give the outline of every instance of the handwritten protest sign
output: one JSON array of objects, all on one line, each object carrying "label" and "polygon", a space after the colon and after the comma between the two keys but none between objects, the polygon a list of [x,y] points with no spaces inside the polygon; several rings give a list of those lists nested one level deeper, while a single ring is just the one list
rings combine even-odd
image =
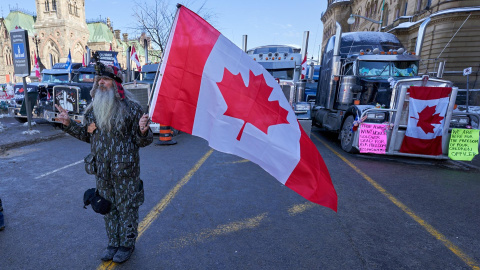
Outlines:
[{"label": "handwritten protest sign", "polygon": [[387,141],[386,130],[389,125],[381,124],[375,124],[361,123],[359,131],[359,148],[361,153],[366,153],[385,154],[386,150]]},{"label": "handwritten protest sign", "polygon": [[479,130],[473,129],[452,129],[451,137],[450,138],[448,156],[453,160],[458,160],[471,161],[474,157],[474,156],[478,154],[479,140]]}]

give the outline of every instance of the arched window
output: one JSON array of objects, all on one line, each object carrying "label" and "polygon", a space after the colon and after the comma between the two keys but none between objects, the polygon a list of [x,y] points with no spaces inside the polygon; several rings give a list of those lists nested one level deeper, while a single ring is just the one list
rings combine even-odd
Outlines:
[{"label": "arched window", "polygon": [[49,0],[46,0],[45,3],[45,11],[49,11]]},{"label": "arched window", "polygon": [[422,8],[422,0],[417,0],[417,4],[416,11],[420,11]]},{"label": "arched window", "polygon": [[382,26],[387,26],[389,23],[389,10],[388,5],[385,5],[383,13],[383,17]]}]

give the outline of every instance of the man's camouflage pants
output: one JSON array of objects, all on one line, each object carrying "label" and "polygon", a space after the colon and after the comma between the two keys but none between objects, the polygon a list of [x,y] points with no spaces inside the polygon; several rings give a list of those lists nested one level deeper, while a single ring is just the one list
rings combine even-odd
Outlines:
[{"label": "man's camouflage pants", "polygon": [[104,216],[105,223],[107,234],[109,241],[108,245],[111,246],[117,247],[121,246],[128,247],[134,246],[138,234],[137,230],[138,226],[138,214],[139,206],[143,204],[144,198],[143,181],[138,177],[131,178],[127,177],[114,177],[108,180],[97,177],[97,190],[102,197],[112,202],[112,207],[110,212]]}]

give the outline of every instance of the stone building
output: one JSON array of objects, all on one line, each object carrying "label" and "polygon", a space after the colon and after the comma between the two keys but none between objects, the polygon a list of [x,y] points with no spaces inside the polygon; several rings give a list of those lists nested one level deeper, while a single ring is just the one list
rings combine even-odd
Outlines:
[{"label": "stone building", "polygon": [[[52,64],[66,61],[70,49],[73,62],[82,63],[88,47],[91,51],[102,50],[110,50],[118,52],[118,61],[122,67],[126,68],[127,51],[129,46],[135,46],[138,55],[141,63],[145,64],[145,51],[143,46],[145,39],[149,50],[151,50],[150,38],[143,34],[138,38],[131,40],[125,32],[121,38],[121,30],[113,30],[111,19],[87,21],[85,17],[85,0],[36,0],[36,15],[20,9],[11,10],[7,17],[0,19],[0,83],[20,81],[14,74],[10,36],[9,32],[17,27],[28,30],[30,46],[31,66],[34,67],[34,55],[38,52],[41,64],[46,68],[51,68]],[[148,59],[154,61],[156,59]]]},{"label": "stone building", "polygon": [[[419,27],[426,18],[431,19],[427,27],[421,55],[424,60],[420,72],[433,74],[439,62],[445,61],[445,73],[443,78],[452,81],[460,88],[466,88],[467,79],[463,74],[463,70],[468,67],[473,67],[473,72],[470,78],[469,87],[480,88],[480,82],[475,84],[480,68],[480,7],[479,0],[328,0],[328,8],[321,16],[324,27],[322,50],[330,37],[335,34],[335,22],[339,23],[342,27],[343,32],[362,31],[382,31],[391,33],[397,36],[408,51],[415,51],[415,48]],[[372,22],[362,18],[356,17],[354,24],[350,25],[346,22],[351,14],[360,15],[378,22]]]}]

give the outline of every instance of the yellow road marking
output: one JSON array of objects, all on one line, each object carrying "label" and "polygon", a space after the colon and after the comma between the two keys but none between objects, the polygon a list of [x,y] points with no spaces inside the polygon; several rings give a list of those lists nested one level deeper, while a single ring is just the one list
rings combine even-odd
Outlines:
[{"label": "yellow road marking", "polygon": [[398,207],[418,223],[428,232],[448,248],[452,252],[463,261],[471,268],[475,270],[480,270],[479,264],[472,259],[459,248],[454,244],[448,240],[445,236],[438,231],[432,226],[422,219],[417,215],[410,209],[391,194],[387,191],[380,185],[358,168],[348,160],[332,148],[315,134],[310,133],[327,148],[346,163],[359,174],[365,179],[373,186],[383,195],[386,197]]},{"label": "yellow road marking", "polygon": [[242,163],[250,162],[250,160],[244,159],[241,160],[232,162],[230,162],[231,164]]},{"label": "yellow road marking", "polygon": [[316,204],[309,202],[305,202],[307,203],[299,204],[295,205],[289,208],[287,211],[288,212],[290,216],[294,216],[298,214],[302,213],[316,206]]},{"label": "yellow road marking", "polygon": [[[169,204],[183,186],[191,179],[194,174],[203,164],[209,156],[213,153],[213,149],[210,149],[195,165],[177,184],[174,188],[172,188],[166,196],[154,207],[140,223],[138,227],[138,234],[137,241],[143,234],[153,222]],[[96,270],[113,269],[118,265],[111,261],[102,263]]]},{"label": "yellow road marking", "polygon": [[246,229],[251,229],[259,226],[262,221],[267,217],[267,213],[263,213],[252,218],[245,219],[240,221],[237,221],[222,225],[218,225],[215,229],[206,229],[198,233],[175,239],[168,242],[160,246],[160,249],[165,248],[163,249],[177,248],[181,248],[198,243],[202,243],[212,239],[220,236],[225,235]]}]

